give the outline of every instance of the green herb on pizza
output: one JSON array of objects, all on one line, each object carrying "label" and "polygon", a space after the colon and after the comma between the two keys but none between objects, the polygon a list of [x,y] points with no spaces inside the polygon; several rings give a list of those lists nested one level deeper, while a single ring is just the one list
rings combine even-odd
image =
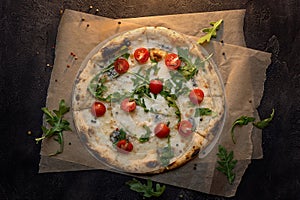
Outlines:
[{"label": "green herb on pizza", "polygon": [[170,160],[174,157],[174,152],[171,146],[170,141],[170,136],[166,137],[168,138],[168,145],[160,149],[158,149],[159,155],[159,159],[161,163],[162,166],[168,166],[170,164]]},{"label": "green herb on pizza", "polygon": [[147,179],[147,184],[143,184],[139,181],[134,178],[133,179],[125,183],[130,186],[130,189],[139,193],[143,193],[143,197],[147,197],[148,198],[153,196],[154,197],[158,197],[162,195],[166,188],[166,186],[165,185],[161,186],[157,183],[155,186],[155,189],[153,189],[153,184],[151,180],[149,179]]},{"label": "green herb on pizza", "polygon": [[205,28],[201,31],[207,34],[205,35],[200,38],[199,37],[198,43],[200,44],[204,44],[206,42],[210,42],[211,38],[215,38],[217,36],[217,32],[219,28],[223,21],[221,18],[219,21],[215,22],[210,22],[210,25],[213,27]]},{"label": "green herb on pizza", "polygon": [[209,108],[196,108],[195,112],[194,117],[198,117],[207,115],[211,115],[212,114],[212,110]]},{"label": "green herb on pizza", "polygon": [[191,79],[195,76],[196,76],[200,68],[204,69],[204,63],[211,58],[213,54],[211,54],[206,58],[204,60],[200,60],[200,58],[196,58],[192,63],[189,53],[189,49],[177,48],[178,54],[181,61],[181,65],[177,70],[186,80],[187,81]]},{"label": "green herb on pizza", "polygon": [[48,128],[44,126],[41,127],[43,132],[43,136],[35,139],[37,143],[42,140],[53,136],[56,141],[60,144],[60,149],[56,151],[57,152],[49,155],[52,156],[59,154],[63,152],[64,145],[63,132],[65,131],[69,131],[72,129],[69,127],[70,123],[66,120],[64,118],[64,114],[65,114],[70,111],[70,107],[66,106],[65,101],[61,100],[59,104],[59,109],[57,110],[53,110],[53,112],[49,111],[49,109],[45,107],[42,108],[43,113],[44,111],[46,121],[50,127],[51,128]]},{"label": "green herb on pizza", "polygon": [[216,168],[219,171],[226,175],[227,178],[230,184],[232,184],[235,178],[235,174],[234,171],[233,171],[237,163],[237,160],[234,159],[234,155],[233,151],[231,151],[228,153],[224,146],[219,145],[218,150],[217,157],[218,155],[219,160],[217,161],[218,165]]},{"label": "green herb on pizza", "polygon": [[146,131],[147,132],[138,139],[139,141],[139,142],[143,143],[149,141],[150,136],[151,132],[152,132],[148,126],[144,125],[143,127]]},{"label": "green herb on pizza", "polygon": [[176,95],[171,93],[168,89],[164,89],[160,94],[164,97],[167,102],[169,107],[173,107],[175,109],[175,113],[178,118],[178,122],[182,121],[181,120],[181,113],[179,108],[176,102],[177,98],[177,96]]}]

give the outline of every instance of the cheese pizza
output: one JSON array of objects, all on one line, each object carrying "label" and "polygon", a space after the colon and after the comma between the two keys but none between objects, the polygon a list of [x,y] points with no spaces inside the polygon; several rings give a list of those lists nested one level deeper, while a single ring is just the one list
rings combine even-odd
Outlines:
[{"label": "cheese pizza", "polygon": [[74,83],[72,106],[73,118],[79,137],[92,155],[105,164],[117,170],[132,173],[158,173],[179,167],[195,157],[204,149],[215,141],[224,121],[225,101],[223,85],[217,70],[210,58],[201,46],[181,33],[162,27],[144,27],[120,34],[103,42],[96,47],[83,63]]}]

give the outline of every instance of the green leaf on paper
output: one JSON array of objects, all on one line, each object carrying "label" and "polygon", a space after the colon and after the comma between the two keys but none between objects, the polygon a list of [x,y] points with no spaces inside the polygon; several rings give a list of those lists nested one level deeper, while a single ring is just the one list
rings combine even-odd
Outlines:
[{"label": "green leaf on paper", "polygon": [[49,109],[45,107],[41,109],[44,113],[46,122],[49,124],[50,128],[43,126],[41,128],[43,132],[43,136],[34,140],[37,142],[42,141],[43,139],[52,137],[53,136],[55,141],[57,141],[61,148],[54,153],[49,155],[52,156],[62,153],[63,151],[64,146],[63,131],[69,131],[72,129],[69,127],[70,123],[67,120],[63,119],[64,115],[65,114],[70,111],[70,107],[66,106],[65,101],[61,100],[59,104],[59,109],[57,110],[53,110],[53,112],[49,111]]},{"label": "green leaf on paper", "polygon": [[210,24],[212,27],[202,29],[202,33],[203,32],[207,34],[198,39],[198,43],[201,44],[205,43],[206,42],[210,42],[211,37],[212,38],[215,38],[217,36],[217,32],[220,26],[223,21],[223,19],[218,20],[220,21],[215,22],[211,22]]},{"label": "green leaf on paper", "polygon": [[234,135],[234,130],[236,126],[241,126],[246,125],[250,122],[252,122],[256,119],[254,117],[242,116],[240,117],[234,121],[234,122],[231,129],[231,134],[232,140],[234,144],[236,143]]},{"label": "green leaf on paper", "polygon": [[270,117],[263,120],[262,121],[254,122],[253,123],[254,126],[260,129],[262,129],[266,128],[273,119],[275,113],[275,109],[273,107]]},{"label": "green leaf on paper", "polygon": [[235,174],[233,171],[237,163],[237,160],[234,159],[234,155],[233,151],[231,151],[228,153],[224,146],[219,145],[218,150],[217,157],[218,155],[219,160],[217,161],[218,165],[216,168],[219,171],[226,175],[227,178],[230,184],[232,184],[235,178]]}]

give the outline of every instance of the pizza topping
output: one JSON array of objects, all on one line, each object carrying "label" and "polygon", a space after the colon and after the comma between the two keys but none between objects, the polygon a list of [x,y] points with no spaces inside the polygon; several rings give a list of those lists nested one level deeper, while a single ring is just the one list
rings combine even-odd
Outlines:
[{"label": "pizza topping", "polygon": [[152,61],[158,62],[165,58],[165,57],[167,54],[167,52],[163,50],[157,48],[153,48],[151,49],[150,50],[150,57]]},{"label": "pizza topping", "polygon": [[106,108],[104,104],[100,102],[94,102],[91,108],[91,113],[96,117],[100,117],[104,115],[106,111]]},{"label": "pizza topping", "polygon": [[163,83],[159,80],[151,80],[149,85],[150,91],[150,92],[154,94],[158,94],[162,91],[163,87]]},{"label": "pizza topping", "polygon": [[208,108],[196,108],[195,112],[194,117],[198,117],[206,115],[211,115],[212,114],[212,110]]},{"label": "pizza topping", "polygon": [[178,121],[182,120],[181,119],[181,113],[179,108],[176,102],[177,98],[177,96],[176,95],[171,93],[168,89],[164,89],[160,94],[163,96],[168,103],[168,106],[171,107],[175,108],[176,112],[175,110],[175,113],[178,118]]},{"label": "pizza topping", "polygon": [[204,94],[202,90],[198,88],[196,88],[192,90],[189,95],[190,100],[193,104],[198,105],[202,102],[204,98]]},{"label": "pizza topping", "polygon": [[123,58],[118,58],[114,63],[114,68],[119,74],[123,74],[127,72],[129,68],[129,64],[127,60]]},{"label": "pizza topping", "polygon": [[180,57],[180,61],[181,60],[183,64],[178,70],[187,80],[189,80],[195,76],[198,72],[198,69],[197,64],[198,64],[199,67],[199,63],[197,63],[193,64],[187,59],[183,57]]},{"label": "pizza topping", "polygon": [[151,132],[150,128],[148,126],[144,125],[143,127],[146,131],[146,134],[142,135],[139,139],[139,142],[143,143],[149,141],[149,139]]},{"label": "pizza topping", "polygon": [[103,84],[106,82],[106,78],[104,77],[99,78],[99,79],[97,82],[98,76],[96,76],[91,82],[88,89],[89,89],[90,92],[98,99],[102,101],[103,100],[104,102],[105,98],[104,99],[103,94],[109,89]]},{"label": "pizza topping", "polygon": [[118,129],[118,128],[112,132],[110,136],[110,139],[113,144],[116,144],[118,141],[127,139],[127,135],[125,131],[122,129]]},{"label": "pizza topping", "polygon": [[179,134],[181,134],[183,136],[190,136],[193,132],[193,125],[190,121],[186,120],[182,120],[179,124],[178,126],[178,130]]},{"label": "pizza topping", "polygon": [[128,98],[124,99],[121,103],[121,109],[127,112],[131,112],[135,110],[136,108],[136,103],[135,101]]},{"label": "pizza topping", "polygon": [[179,59],[178,55],[174,53],[169,53],[171,54],[167,54],[165,58],[165,64],[169,69],[174,70],[178,69],[179,68],[181,64],[181,60]]},{"label": "pizza topping", "polygon": [[178,73],[178,71],[173,70],[169,72],[172,78],[165,81],[165,86],[168,88],[172,88],[174,89],[174,93],[178,96],[187,94],[191,91],[190,90],[184,83],[186,82],[186,80],[184,76],[181,75],[183,74]]},{"label": "pizza topping", "polygon": [[149,87],[146,85],[140,85],[140,86],[136,88],[133,92],[132,96],[137,95],[137,99],[136,97],[135,100],[136,104],[142,107],[143,107],[145,112],[148,112],[149,110],[146,106],[145,101],[143,97],[145,96],[151,98]]},{"label": "pizza topping", "polygon": [[165,138],[169,136],[170,132],[170,127],[169,129],[168,124],[163,123],[159,123],[159,125],[158,123],[154,130],[155,135],[159,138]]},{"label": "pizza topping", "polygon": [[170,164],[170,160],[174,157],[174,152],[171,146],[170,141],[170,137],[168,137],[168,145],[162,148],[158,149],[158,153],[160,162],[162,166],[168,166]]},{"label": "pizza topping", "polygon": [[[116,145],[121,152],[127,151],[125,152],[131,152],[133,149],[133,144],[127,140],[123,139],[123,140],[118,141]],[[123,150],[125,151],[122,151]]]},{"label": "pizza topping", "polygon": [[189,50],[187,49],[179,48],[179,47],[177,48],[179,59],[180,59],[182,63],[180,67],[178,68],[178,72],[184,76],[186,80],[191,80],[194,76],[198,74],[199,69],[205,70],[204,66],[205,62],[211,58],[213,54],[208,55],[204,60],[202,60],[198,57],[193,61],[191,60],[193,60],[190,55]]},{"label": "pizza topping", "polygon": [[150,56],[150,55],[149,51],[145,48],[139,48],[135,50],[134,54],[134,58],[141,64],[143,64],[147,62]]}]

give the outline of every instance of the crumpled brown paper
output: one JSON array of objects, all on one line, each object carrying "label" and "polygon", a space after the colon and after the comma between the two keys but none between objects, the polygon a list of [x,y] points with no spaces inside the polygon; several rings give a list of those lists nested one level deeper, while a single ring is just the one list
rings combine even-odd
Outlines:
[{"label": "crumpled brown paper", "polygon": [[[225,125],[218,143],[212,151],[204,159],[196,158],[178,169],[165,173],[151,176],[152,180],[215,195],[230,196],[234,195],[244,173],[252,159],[262,158],[261,139],[261,131],[254,128],[250,125],[236,128],[236,138],[237,142],[234,146],[231,140],[230,133],[231,124],[237,118],[242,115],[254,116],[258,119],[257,109],[262,96],[265,77],[265,71],[270,62],[270,54],[241,47],[245,45],[243,34],[243,28],[244,10],[225,11],[149,17],[126,19],[111,19],[65,9],[58,31],[56,49],[56,56],[48,91],[47,106],[51,110],[56,109],[60,100],[65,99],[67,104],[71,105],[72,90],[75,77],[81,64],[90,51],[98,44],[105,39],[118,33],[148,25],[155,26],[164,26],[189,35],[196,40],[202,35],[201,29],[209,26],[209,21],[225,20],[215,42],[204,45],[208,52],[213,54],[213,58],[220,70],[225,86],[227,106],[228,110]],[[72,113],[68,113],[65,117],[71,123],[71,127],[74,132],[68,132],[64,133],[65,145],[64,152],[54,157],[47,156],[59,149],[58,143],[50,139],[43,140],[39,173],[99,169],[113,171],[112,169],[104,165],[91,156],[79,140],[72,119]],[[217,159],[216,155],[218,144],[222,144],[229,150],[233,150],[238,163],[235,169],[236,175],[235,181],[232,185],[228,184],[226,177],[215,169]],[[148,178],[150,176],[138,176]]]}]

